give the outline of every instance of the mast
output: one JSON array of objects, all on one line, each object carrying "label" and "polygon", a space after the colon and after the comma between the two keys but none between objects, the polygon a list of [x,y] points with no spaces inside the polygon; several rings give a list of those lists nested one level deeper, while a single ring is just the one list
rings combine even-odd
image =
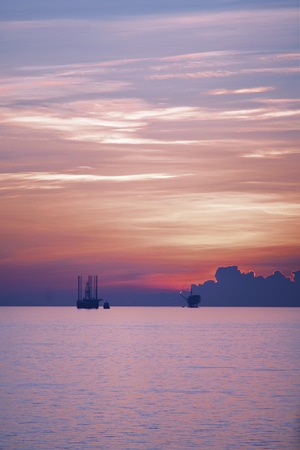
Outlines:
[{"label": "mast", "polygon": [[78,276],[78,300],[82,300],[82,276]]},{"label": "mast", "polygon": [[95,298],[97,301],[98,297],[98,276],[96,276],[94,277],[95,293]]}]

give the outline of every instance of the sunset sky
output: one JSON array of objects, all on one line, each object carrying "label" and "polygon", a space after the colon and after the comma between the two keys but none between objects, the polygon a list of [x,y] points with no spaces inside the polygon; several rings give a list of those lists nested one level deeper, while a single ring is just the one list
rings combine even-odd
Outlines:
[{"label": "sunset sky", "polygon": [[32,292],[76,292],[77,275],[98,274],[101,286],[107,288],[153,288],[178,290],[213,278],[218,266],[238,265],[241,270],[263,275],[279,270],[287,275],[300,268],[299,41],[299,13],[297,0],[267,1],[137,0],[2,0],[0,8],[0,76],[1,164],[0,168],[1,236],[0,254],[2,295],[30,297]]}]

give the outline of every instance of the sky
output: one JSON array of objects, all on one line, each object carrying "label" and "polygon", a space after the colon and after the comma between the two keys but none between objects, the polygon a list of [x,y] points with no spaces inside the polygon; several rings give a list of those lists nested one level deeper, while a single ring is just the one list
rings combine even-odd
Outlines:
[{"label": "sky", "polygon": [[77,293],[77,275],[98,275],[101,288],[106,292],[126,293],[133,289],[141,294],[150,290],[177,291],[213,278],[218,267],[237,266],[243,271],[266,276],[278,270],[288,276],[300,268],[299,133],[299,1],[153,0],[109,0],[2,0],[0,7],[0,207],[0,274],[1,296],[12,302],[43,296],[47,299],[71,297]]}]

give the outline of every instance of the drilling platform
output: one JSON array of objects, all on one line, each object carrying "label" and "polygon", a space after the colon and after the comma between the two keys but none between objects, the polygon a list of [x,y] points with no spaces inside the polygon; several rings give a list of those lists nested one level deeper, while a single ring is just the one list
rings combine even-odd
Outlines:
[{"label": "drilling platform", "polygon": [[184,294],[183,296],[183,292],[181,290],[180,294],[187,302],[188,309],[189,308],[197,308],[201,301],[201,299],[200,295],[196,294],[193,294],[192,289],[192,285],[191,287],[190,294],[187,298]]},{"label": "drilling platform", "polygon": [[98,298],[98,276],[89,275],[86,284],[84,295],[83,298],[82,285],[82,276],[78,276],[78,290],[77,309],[99,309],[99,302],[103,300]]}]

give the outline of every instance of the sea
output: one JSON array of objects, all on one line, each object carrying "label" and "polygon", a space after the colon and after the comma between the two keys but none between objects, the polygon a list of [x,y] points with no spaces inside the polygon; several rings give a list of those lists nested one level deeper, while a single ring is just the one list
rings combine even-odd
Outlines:
[{"label": "sea", "polygon": [[112,307],[108,310],[78,310],[74,307],[0,307],[0,343],[1,359],[0,382],[0,448],[30,450],[70,449],[74,450],[97,449],[144,449],[148,450],[175,449],[300,449],[300,308],[261,308],[201,307],[194,309],[175,307]]}]

